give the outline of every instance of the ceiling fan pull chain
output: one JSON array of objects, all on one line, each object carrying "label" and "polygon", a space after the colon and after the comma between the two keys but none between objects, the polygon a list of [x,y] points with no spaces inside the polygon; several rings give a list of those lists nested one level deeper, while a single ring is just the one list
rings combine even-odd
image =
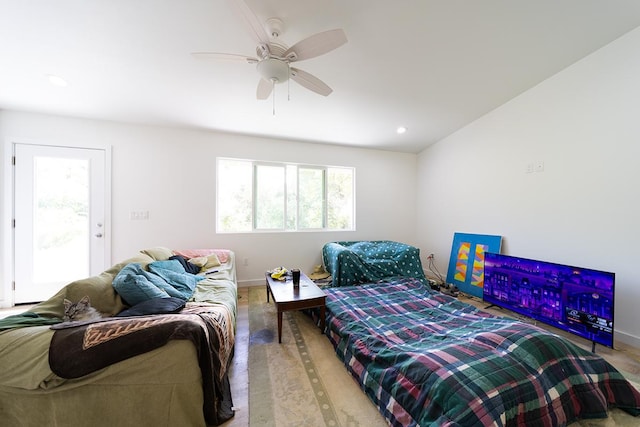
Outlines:
[{"label": "ceiling fan pull chain", "polygon": [[275,100],[276,96],[275,89],[275,80],[273,79],[271,80],[272,84],[272,98],[273,102],[272,113],[274,117],[275,115]]}]

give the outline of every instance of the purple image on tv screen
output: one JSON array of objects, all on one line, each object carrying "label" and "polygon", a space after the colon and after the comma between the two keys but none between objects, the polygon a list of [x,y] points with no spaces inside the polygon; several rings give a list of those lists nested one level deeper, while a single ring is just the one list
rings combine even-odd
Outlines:
[{"label": "purple image on tv screen", "polygon": [[614,298],[615,273],[547,262],[492,253],[485,253],[483,300],[491,304],[502,307],[570,332],[589,340],[613,348]]}]

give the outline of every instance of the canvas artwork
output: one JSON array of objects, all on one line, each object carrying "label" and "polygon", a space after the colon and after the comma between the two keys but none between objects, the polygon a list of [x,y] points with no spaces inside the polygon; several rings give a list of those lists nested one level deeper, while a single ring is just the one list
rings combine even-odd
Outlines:
[{"label": "canvas artwork", "polygon": [[485,252],[499,253],[501,246],[501,236],[461,233],[455,232],[453,240],[452,247],[447,274],[447,282],[456,285],[460,291],[477,297],[482,298],[484,281],[484,256]]}]

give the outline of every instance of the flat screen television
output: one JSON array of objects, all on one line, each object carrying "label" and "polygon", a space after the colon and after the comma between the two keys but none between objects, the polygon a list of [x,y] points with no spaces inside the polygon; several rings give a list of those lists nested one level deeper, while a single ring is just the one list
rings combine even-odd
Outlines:
[{"label": "flat screen television", "polygon": [[591,341],[594,349],[596,343],[613,348],[614,326],[614,296],[615,274],[608,272],[486,252],[484,263],[484,277],[483,300],[489,304],[501,307],[572,333]]}]

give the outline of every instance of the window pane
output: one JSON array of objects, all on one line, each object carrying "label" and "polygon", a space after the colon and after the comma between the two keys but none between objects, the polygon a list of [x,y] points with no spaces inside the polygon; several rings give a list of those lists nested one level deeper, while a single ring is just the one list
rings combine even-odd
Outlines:
[{"label": "window pane", "polygon": [[218,230],[222,232],[239,232],[252,230],[252,166],[251,162],[244,161],[224,160],[219,160],[218,165],[217,207],[218,217]]},{"label": "window pane", "polygon": [[70,277],[85,277],[89,275],[88,245],[89,237],[89,161],[82,159],[69,159],[46,157],[36,157],[34,165],[35,198],[34,209],[34,245],[33,274],[34,282],[39,283],[64,280]]},{"label": "window pane", "polygon": [[265,163],[247,160],[218,159],[217,192],[218,232],[239,232],[259,230],[355,230],[354,169],[345,167],[331,168],[323,166],[303,166],[294,164],[274,163]]},{"label": "window pane", "polygon": [[255,170],[256,206],[255,205],[256,222],[255,227],[258,229],[284,229],[285,221],[285,168],[281,166],[261,165],[256,165]]},{"label": "window pane", "polygon": [[297,230],[297,166],[293,165],[286,165],[286,177],[287,199],[286,211],[287,213],[286,230]]},{"label": "window pane", "polygon": [[327,205],[328,225],[329,229],[349,230],[354,228],[353,218],[354,208],[354,201],[353,186],[354,182],[353,169],[345,168],[330,168],[327,170],[328,176],[328,201]]},{"label": "window pane", "polygon": [[304,168],[300,167],[298,172],[299,184],[298,211],[299,214],[298,223],[298,229],[321,229],[324,225],[324,169],[308,168]]}]

